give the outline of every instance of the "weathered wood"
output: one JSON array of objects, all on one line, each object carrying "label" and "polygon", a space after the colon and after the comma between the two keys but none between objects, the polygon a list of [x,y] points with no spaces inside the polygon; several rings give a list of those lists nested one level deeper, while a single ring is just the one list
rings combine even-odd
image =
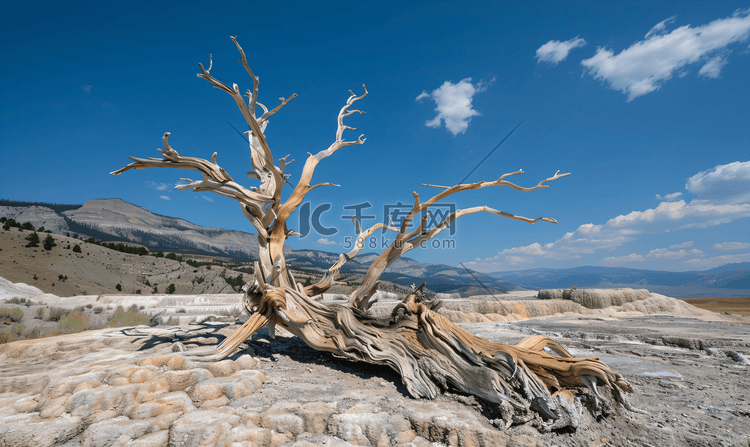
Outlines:
[{"label": "weathered wood", "polygon": [[[383,228],[397,233],[394,242],[373,261],[361,284],[351,295],[347,306],[320,302],[310,298],[330,288],[340,268],[359,253],[363,245],[355,243],[351,252],[342,255],[318,283],[305,287],[296,282],[286,263],[283,250],[286,239],[296,233],[287,227],[287,220],[311,190],[331,183],[312,184],[312,177],[319,162],[346,146],[364,144],[363,134],[354,141],[344,140],[344,118],[362,111],[349,108],[368,94],[367,89],[359,96],[352,92],[338,115],[334,142],[326,149],[308,157],[299,180],[286,202],[280,201],[286,180],[287,155],[276,166],[264,134],[269,117],[281,109],[295,94],[270,111],[257,101],[259,81],[250,68],[243,50],[233,37],[241,56],[240,62],[253,80],[253,89],[245,94],[249,99],[246,104],[236,83],[230,87],[210,75],[212,63],[197,76],[232,96],[248,124],[252,169],[247,176],[260,181],[260,186],[248,189],[238,184],[216,162],[216,152],[211,161],[179,155],[168,143],[169,132],[164,134],[163,159],[132,158],[133,163],[111,173],[117,175],[127,170],[155,167],[192,169],[202,173],[203,179],[177,188],[213,192],[239,201],[245,216],[258,232],[259,256],[252,282],[245,285],[245,305],[252,315],[247,322],[215,348],[183,353],[194,359],[208,361],[220,360],[230,355],[259,328],[267,326],[271,335],[278,325],[300,338],[312,348],[352,360],[390,366],[399,373],[409,393],[416,398],[434,398],[442,391],[457,390],[497,406],[506,424],[526,421],[538,415],[549,422],[547,428],[578,424],[580,407],[569,389],[586,387],[598,398],[597,385],[612,387],[614,397],[626,405],[619,391],[632,391],[627,381],[595,358],[577,359],[552,340],[537,336],[530,337],[515,346],[490,342],[474,336],[455,325],[437,312],[441,302],[424,301],[420,286],[395,306],[389,319],[377,319],[368,313],[381,275],[401,255],[433,238],[461,216],[483,212],[532,224],[541,221],[556,223],[555,219],[544,217],[531,219],[483,206],[457,210],[429,229],[426,225],[429,208],[452,194],[492,186],[505,186],[521,191],[531,191],[548,187],[545,183],[567,175],[559,172],[531,187],[522,187],[505,179],[510,176],[521,174],[522,170],[504,174],[496,180],[446,186],[427,185],[444,189],[423,203],[414,192],[414,204],[399,229],[381,223],[365,230],[354,220],[361,242],[376,230]],[[408,231],[412,221],[421,213],[422,217],[416,230]],[[255,115],[256,104],[265,111],[259,118]]]}]

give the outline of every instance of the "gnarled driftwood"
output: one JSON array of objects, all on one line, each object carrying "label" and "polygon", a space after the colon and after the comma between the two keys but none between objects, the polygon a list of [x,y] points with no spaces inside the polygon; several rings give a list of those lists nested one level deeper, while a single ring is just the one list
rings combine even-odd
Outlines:
[{"label": "gnarled driftwood", "polygon": [[[411,396],[432,399],[444,390],[455,390],[472,395],[497,406],[507,424],[527,420],[537,413],[547,420],[575,425],[577,407],[569,388],[587,387],[596,397],[598,385],[610,386],[619,400],[621,390],[632,391],[627,381],[595,358],[577,359],[552,340],[538,336],[529,337],[516,346],[490,342],[469,334],[438,313],[439,301],[425,301],[420,286],[395,306],[389,319],[377,319],[368,313],[381,275],[400,256],[434,237],[462,215],[484,212],[533,224],[538,221],[557,223],[554,219],[545,217],[530,219],[483,206],[457,210],[433,227],[427,228],[427,214],[431,206],[454,193],[494,186],[506,186],[523,192],[548,187],[545,183],[567,175],[558,173],[532,187],[521,187],[506,179],[511,176],[521,174],[522,170],[504,174],[496,180],[437,187],[443,190],[424,202],[414,192],[414,205],[399,228],[381,224],[363,230],[355,220],[362,242],[374,231],[383,228],[395,232],[394,242],[373,261],[362,283],[351,295],[347,305],[324,303],[310,299],[331,287],[339,269],[359,252],[361,244],[341,256],[318,283],[305,287],[296,281],[286,264],[283,249],[286,239],[295,233],[287,227],[287,221],[311,189],[331,183],[311,184],[314,171],[318,163],[342,147],[365,143],[363,136],[351,141],[344,140],[344,117],[363,111],[350,108],[367,95],[367,89],[359,96],[352,92],[339,113],[334,141],[328,148],[308,157],[299,180],[288,199],[282,203],[281,198],[286,179],[285,168],[289,163],[284,156],[276,166],[264,134],[268,118],[294,98],[294,94],[271,111],[257,101],[259,81],[248,65],[244,52],[233,36],[241,57],[240,62],[253,79],[253,90],[245,92],[246,102],[235,83],[231,87],[216,79],[201,64],[199,76],[232,96],[249,126],[249,142],[253,169],[247,176],[260,180],[260,186],[248,189],[240,185],[216,163],[216,152],[211,161],[179,155],[168,143],[169,132],[164,134],[162,158],[131,158],[133,162],[111,174],[117,175],[127,170],[157,167],[191,169],[202,173],[202,180],[190,180],[177,188],[213,192],[239,201],[243,213],[257,231],[261,258],[256,262],[253,281],[245,285],[245,305],[252,315],[237,331],[215,348],[184,353],[195,359],[213,361],[225,358],[261,327],[267,326],[272,335],[276,325],[281,326],[315,349],[348,359],[389,366],[398,372]],[[416,229],[409,231],[411,222],[422,215]],[[257,105],[265,111],[259,118],[256,114]]]}]

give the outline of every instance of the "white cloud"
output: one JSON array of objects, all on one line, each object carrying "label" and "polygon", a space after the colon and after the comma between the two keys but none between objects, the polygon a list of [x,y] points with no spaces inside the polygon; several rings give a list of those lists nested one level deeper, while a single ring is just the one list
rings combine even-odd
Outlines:
[{"label": "white cloud", "polygon": [[687,251],[686,250],[672,251],[663,248],[651,250],[645,257],[635,253],[625,256],[603,258],[600,262],[602,265],[614,266],[636,262],[644,262],[650,259],[671,259],[669,260],[680,259],[690,255],[697,256],[702,256],[703,252],[699,250],[695,249]]},{"label": "white cloud", "polygon": [[692,269],[708,269],[720,266],[728,263],[749,262],[750,260],[750,253],[741,253],[743,254],[724,255],[703,259],[691,259],[683,262],[686,264]]},{"label": "white cloud", "polygon": [[203,195],[202,198],[212,203],[214,203],[214,200],[207,196]]},{"label": "white cloud", "polygon": [[[663,202],[656,208],[643,211],[634,211],[628,214],[615,217],[603,224],[598,225],[590,223],[579,226],[575,231],[567,233],[555,242],[542,245],[538,243],[503,250],[493,259],[502,260],[507,255],[521,254],[549,259],[576,259],[585,254],[592,254],[597,251],[617,248],[628,242],[635,240],[640,235],[666,232],[687,228],[702,228],[728,222],[743,217],[750,217],[750,203],[733,205],[713,204],[695,200],[689,204],[682,200],[677,202]],[[657,257],[658,252],[654,252],[651,257]],[[692,246],[685,242],[684,247]]]},{"label": "white cloud", "polygon": [[518,256],[507,256],[506,259],[508,264],[513,265],[518,265],[524,263],[528,263],[533,262],[529,259],[524,257]]},{"label": "white cloud", "polygon": [[529,256],[536,256],[551,259],[568,259],[579,258],[580,256],[555,250],[555,244],[549,243],[543,246],[538,243],[534,243],[527,246],[516,247],[504,250],[500,252],[495,256],[490,259],[495,260],[504,258],[508,260],[512,258],[516,261],[512,263],[527,262],[531,262],[529,259],[518,255]]},{"label": "white cloud", "polygon": [[645,39],[649,39],[651,37],[664,34],[666,31],[666,25],[671,24],[675,20],[677,16],[673,16],[669,18],[662,21],[657,24],[645,35]]},{"label": "white cloud", "polygon": [[170,201],[171,199],[171,198],[165,195],[161,195],[158,197],[164,200]]},{"label": "white cloud", "polygon": [[587,42],[583,39],[577,37],[563,42],[555,40],[552,40],[546,43],[536,50],[536,57],[539,63],[543,61],[556,65],[563,60],[566,59],[569,53],[572,49],[585,46]]},{"label": "white cloud", "polygon": [[[706,25],[694,27],[687,25],[666,33],[666,24],[670,19],[660,22],[647,34],[645,40],[637,42],[615,56],[614,51],[599,47],[594,56],[581,62],[587,72],[597,80],[606,81],[614,90],[619,90],[628,95],[627,102],[658,89],[676,74],[681,76],[690,64],[704,63],[698,74],[710,77],[718,77],[726,61],[726,48],[731,44],[744,41],[750,36],[750,10],[736,11],[733,16],[716,20]],[[721,55],[714,54],[722,51]]]},{"label": "white cloud", "polygon": [[490,82],[481,81],[474,86],[471,82],[471,78],[466,78],[454,85],[449,81],[445,81],[443,85],[431,93],[423,92],[417,97],[415,101],[421,101],[426,98],[432,99],[438,105],[435,109],[438,113],[436,117],[426,122],[426,126],[434,128],[440,127],[444,121],[446,129],[455,136],[459,133],[465,133],[472,117],[482,115],[473,108],[472,102],[474,94],[485,91],[494,81],[494,77]]},{"label": "white cloud", "polygon": [[743,249],[750,248],[750,243],[734,242],[727,242],[723,243],[718,243],[713,245],[713,248],[724,250],[739,250]]},{"label": "white cloud", "polygon": [[719,165],[713,168],[699,173],[693,176],[688,179],[685,188],[692,193],[697,195],[700,200],[715,200],[719,199],[731,203],[740,203],[750,201],[750,161],[744,162],[739,161],[723,165]]},{"label": "white cloud", "polygon": [[728,62],[728,54],[731,52],[726,52],[712,58],[699,70],[698,75],[716,79],[720,77],[721,71]]},{"label": "white cloud", "polygon": [[157,183],[153,181],[146,181],[147,185],[150,187],[160,191],[163,191],[168,189],[170,185],[166,183]]},{"label": "white cloud", "polygon": [[425,91],[423,91],[415,100],[419,102],[426,98],[428,99],[430,98],[430,94],[429,94]]},{"label": "white cloud", "polygon": [[81,87],[86,93],[90,94],[91,92],[92,87],[93,86],[84,84],[85,85],[81,85]]},{"label": "white cloud", "polygon": [[663,249],[659,249],[651,250],[646,256],[646,258],[654,258],[675,259],[679,259],[691,255],[700,256],[704,253],[700,250],[694,249],[687,251],[683,249],[676,251],[671,251],[661,248]]},{"label": "white cloud", "polygon": [[321,238],[316,241],[318,245],[338,245],[338,243],[334,241],[329,240],[326,238]]},{"label": "white cloud", "polygon": [[661,200],[671,200],[676,198],[682,196],[683,192],[677,192],[669,194],[668,194],[664,196],[659,195],[661,194],[656,194],[656,199]]},{"label": "white cloud", "polygon": [[[737,219],[750,217],[750,195],[745,194],[746,176],[750,176],[750,162],[717,166],[689,178],[686,188],[698,196],[692,201],[661,202],[657,207],[617,216],[601,224],[586,223],[553,242],[544,245],[538,243],[502,250],[490,259],[495,262],[507,263],[511,257],[522,257],[526,260],[543,259],[568,260],[580,258],[598,251],[615,249],[628,242],[635,241],[641,235],[669,232],[687,228],[703,228],[730,222]],[[702,252],[696,249],[684,250],[693,246],[692,241],[668,247],[675,251],[660,249],[652,250],[645,256],[635,254],[606,258],[600,262],[610,265],[627,262],[639,262],[651,259],[679,259],[691,256],[702,256]],[[477,267],[486,272],[489,265],[482,267],[482,262],[476,262]]]},{"label": "white cloud", "polygon": [[750,203],[736,204],[711,203],[707,201],[694,200],[689,203],[681,200],[676,202],[663,202],[656,208],[643,211],[634,211],[626,215],[621,215],[609,220],[604,226],[614,231],[621,229],[631,229],[638,233],[655,233],[686,228],[703,228],[729,222],[738,218],[750,216]]},{"label": "white cloud", "polygon": [[611,257],[605,258],[601,260],[601,264],[613,266],[614,265],[618,265],[635,262],[643,262],[647,260],[643,256],[633,253],[626,256],[615,257]]}]

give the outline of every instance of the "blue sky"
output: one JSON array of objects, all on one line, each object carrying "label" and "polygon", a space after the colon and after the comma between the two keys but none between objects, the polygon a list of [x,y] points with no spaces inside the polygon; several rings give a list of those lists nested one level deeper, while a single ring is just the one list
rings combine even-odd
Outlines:
[{"label": "blue sky", "polygon": [[201,225],[253,231],[233,200],[174,188],[182,176],[195,178],[195,172],[151,169],[108,175],[129,162],[127,156],[158,156],[162,133],[171,131],[170,144],[183,155],[207,158],[216,150],[219,164],[246,186],[255,184],[243,175],[250,167],[248,147],[227,121],[242,131],[247,127],[230,97],[196,76],[199,61],[206,65],[213,54],[213,76],[244,89],[252,87],[229,36],[236,35],[260,81],[260,101],[272,105],[296,92],[298,96],[270,120],[266,135],[276,158],[289,154],[297,161],[287,169],[295,183],[307,153],[325,149],[333,141],[338,110],[365,82],[370,94],[356,105],[368,113],[347,118],[349,140],[364,132],[367,143],[342,149],[318,166],[313,180],[340,184],[310,192],[311,211],[324,202],[332,206],[320,215],[320,226],[337,229],[334,235],[311,232],[290,246],[342,252],[353,232],[345,206],[367,204],[365,226],[383,220],[386,205],[411,204],[415,190],[425,199],[437,192],[421,183],[450,185],[461,181],[518,122],[525,121],[466,181],[492,180],[509,171],[526,170],[513,180],[529,187],[561,170],[572,175],[551,182],[549,188],[526,193],[499,187],[457,194],[447,200],[447,209],[484,205],[528,217],[554,217],[559,223],[530,225],[486,214],[467,215],[457,222],[455,234],[443,234],[440,249],[416,249],[406,255],[423,262],[463,264],[482,271],[597,265],[680,271],[705,269],[730,262],[750,261],[750,3],[738,1],[688,2],[388,2],[223,2],[220,8],[207,2],[128,2],[16,3],[5,9],[0,30],[4,68],[0,74],[0,143],[4,168],[0,183],[0,198],[77,204],[95,198],[120,198],[164,215],[180,217]]}]

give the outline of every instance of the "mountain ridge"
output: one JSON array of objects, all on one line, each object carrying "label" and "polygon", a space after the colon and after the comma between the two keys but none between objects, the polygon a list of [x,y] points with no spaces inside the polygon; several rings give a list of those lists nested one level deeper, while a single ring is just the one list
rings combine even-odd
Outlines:
[{"label": "mountain ridge", "polygon": [[676,296],[710,296],[712,291],[720,291],[724,294],[737,295],[750,295],[750,263],[744,262],[725,265],[701,271],[693,271],[677,272],[637,269],[622,267],[582,266],[565,269],[540,268],[506,272],[496,272],[486,274],[497,279],[520,284],[529,288],[548,289],[577,287],[582,288],[601,288],[624,287],[647,288],[651,291]]},{"label": "mountain ridge", "polygon": [[[240,231],[202,227],[180,218],[158,215],[143,207],[131,204],[120,199],[92,199],[79,206],[71,206],[60,213],[32,202],[24,202],[30,206],[18,207],[0,206],[0,216],[23,218],[20,222],[30,221],[35,227],[44,226],[59,234],[73,233],[106,241],[122,241],[143,245],[151,251],[167,251],[185,254],[199,254],[232,258],[244,261],[258,260],[257,235]],[[440,293],[457,294],[462,296],[475,295],[500,294],[514,290],[525,290],[521,286],[476,273],[487,289],[477,283],[470,273],[459,267],[437,264],[425,264],[406,257],[401,257],[380,278],[405,287],[427,281],[429,290]],[[341,254],[311,250],[294,250],[285,246],[285,254],[289,265],[296,269],[321,274],[337,261]],[[375,253],[363,253],[348,262],[341,270],[341,274],[349,274],[348,282],[357,282],[366,274],[370,262],[379,255]]]},{"label": "mountain ridge", "polygon": [[[728,264],[701,271],[671,272],[620,267],[582,266],[564,269],[539,268],[506,272],[483,273],[475,272],[473,276],[465,269],[448,265],[422,263],[407,257],[401,257],[382,275],[382,279],[406,286],[426,281],[430,290],[449,294],[474,295],[500,294],[511,290],[582,287],[624,287],[647,288],[653,292],[675,296],[750,295],[750,262]],[[12,217],[20,222],[30,221],[35,227],[42,226],[59,234],[70,232],[108,241],[126,241],[146,246],[152,251],[174,251],[185,254],[201,254],[239,259],[245,261],[254,260],[258,258],[257,235],[240,231],[198,226],[184,219],[156,214],[146,208],[117,199],[92,199],[81,205],[52,204],[60,213],[46,206],[45,202],[24,202],[0,200],[0,216]],[[340,253],[308,249],[296,250],[285,247],[288,264],[296,269],[312,272],[322,273],[338,260]],[[362,253],[345,264],[340,273],[350,275],[348,280],[356,282],[363,276],[378,253]]]}]

